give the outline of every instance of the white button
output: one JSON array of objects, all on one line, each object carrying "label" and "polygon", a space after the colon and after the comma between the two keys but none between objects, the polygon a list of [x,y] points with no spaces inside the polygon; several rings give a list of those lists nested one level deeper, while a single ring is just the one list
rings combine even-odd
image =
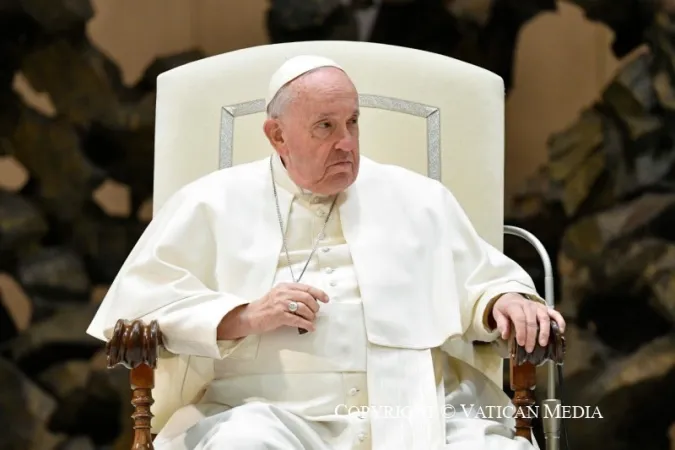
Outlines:
[{"label": "white button", "polygon": [[357,416],[358,418],[362,420],[366,418],[366,415],[363,413],[359,413]]},{"label": "white button", "polygon": [[320,217],[322,217],[326,215],[326,212],[324,210],[320,209],[319,209],[316,211],[316,215]]},{"label": "white button", "polygon": [[334,281],[331,281],[330,284],[331,287],[334,287],[338,284]]},{"label": "white button", "polygon": [[359,441],[363,442],[366,438],[367,437],[365,433],[359,433],[358,436]]},{"label": "white button", "polygon": [[359,393],[359,389],[355,388],[351,388],[349,391],[349,395],[354,396]]},{"label": "white button", "polygon": [[329,274],[333,273],[334,269],[333,269],[329,267],[330,268],[326,268],[325,271],[325,272]]},{"label": "white button", "polygon": [[320,250],[325,253],[326,253],[330,251],[330,248],[328,247],[324,247]]},{"label": "white button", "polygon": [[320,202],[321,201],[319,197],[314,197],[311,199],[311,203],[316,204]]}]

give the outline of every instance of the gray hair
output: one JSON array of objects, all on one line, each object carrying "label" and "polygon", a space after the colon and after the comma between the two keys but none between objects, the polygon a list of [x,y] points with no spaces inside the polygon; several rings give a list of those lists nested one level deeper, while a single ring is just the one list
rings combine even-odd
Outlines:
[{"label": "gray hair", "polygon": [[288,105],[295,96],[294,90],[290,83],[281,87],[270,102],[267,109],[267,117],[273,119],[280,118],[283,113]]}]

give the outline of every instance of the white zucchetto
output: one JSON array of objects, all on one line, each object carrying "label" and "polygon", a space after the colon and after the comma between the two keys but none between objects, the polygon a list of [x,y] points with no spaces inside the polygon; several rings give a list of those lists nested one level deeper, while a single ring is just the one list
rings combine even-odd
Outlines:
[{"label": "white zucchetto", "polygon": [[266,108],[270,103],[281,88],[288,83],[303,74],[315,69],[322,67],[334,67],[344,71],[342,67],[330,59],[324,57],[311,55],[300,55],[290,59],[280,66],[271,77],[268,90],[268,94],[266,98]]}]

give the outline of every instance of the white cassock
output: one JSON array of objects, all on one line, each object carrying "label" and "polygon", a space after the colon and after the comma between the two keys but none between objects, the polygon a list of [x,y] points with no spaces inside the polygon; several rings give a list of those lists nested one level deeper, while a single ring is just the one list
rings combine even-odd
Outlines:
[{"label": "white cassock", "polygon": [[[258,299],[277,283],[292,282],[275,207],[268,159],[215,172],[183,188],[159,212],[123,266],[87,333],[105,340],[118,319],[159,320],[167,352],[160,359],[156,373],[154,430],[162,428],[154,443],[157,450],[195,449],[362,450],[498,449],[521,450],[534,448],[525,439],[513,437],[513,420],[492,411],[490,420],[478,406],[510,406],[509,398],[482,371],[500,371],[501,360],[476,354],[471,340],[499,343],[498,332],[486,329],[484,314],[489,303],[501,293],[519,292],[541,302],[530,278],[520,267],[479,238],[453,196],[440,183],[398,167],[382,165],[361,156],[361,170],[356,182],[341,194],[318,247],[301,281],[326,291],[331,302],[321,305],[315,332],[302,335],[288,327],[230,342],[216,342],[216,327],[224,315],[237,306]],[[276,155],[272,158],[293,272],[299,275],[325,220],[332,199],[304,192],[291,181]]]}]

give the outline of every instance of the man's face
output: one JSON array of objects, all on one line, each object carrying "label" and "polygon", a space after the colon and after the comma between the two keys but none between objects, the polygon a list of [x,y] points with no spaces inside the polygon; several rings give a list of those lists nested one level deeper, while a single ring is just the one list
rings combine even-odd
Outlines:
[{"label": "man's face", "polygon": [[319,195],[334,195],[344,190],[354,182],[358,173],[359,165],[359,129],[358,124],[359,108],[357,91],[345,73],[335,68],[322,68],[292,82],[293,96],[286,106],[280,118],[268,120],[265,125],[265,132],[282,159],[290,176],[297,185]]}]

